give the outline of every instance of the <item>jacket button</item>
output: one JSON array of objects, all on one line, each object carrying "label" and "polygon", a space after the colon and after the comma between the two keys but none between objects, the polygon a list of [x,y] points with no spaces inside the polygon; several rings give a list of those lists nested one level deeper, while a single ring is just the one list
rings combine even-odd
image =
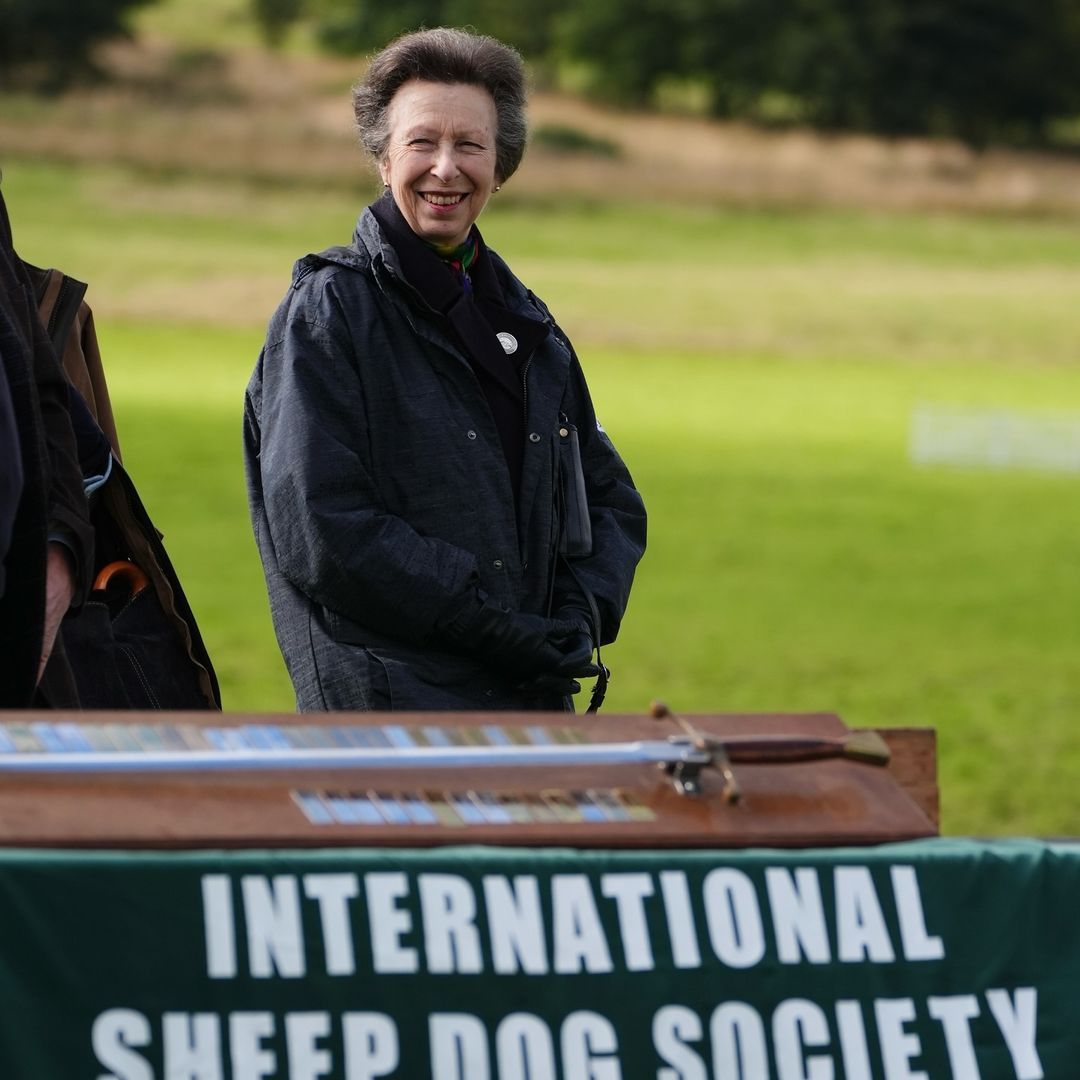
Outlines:
[{"label": "jacket button", "polygon": [[529,434],[528,439],[533,443],[539,443],[541,439],[540,435],[534,432]]},{"label": "jacket button", "polygon": [[493,567],[496,569],[502,569],[503,565],[503,561],[500,559],[494,559],[493,562]]},{"label": "jacket button", "polygon": [[467,438],[474,441],[477,437],[477,433],[473,430],[467,430]]}]

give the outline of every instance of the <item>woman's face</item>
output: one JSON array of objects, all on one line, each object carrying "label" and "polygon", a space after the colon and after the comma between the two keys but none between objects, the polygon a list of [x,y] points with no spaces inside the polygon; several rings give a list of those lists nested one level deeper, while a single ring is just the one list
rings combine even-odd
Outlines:
[{"label": "woman's face", "polygon": [[494,102],[487,90],[468,84],[443,84],[414,79],[402,85],[391,100],[388,112],[390,136],[385,156],[379,167],[383,182],[389,185],[398,207],[414,232],[427,242],[444,247],[462,244],[495,187],[497,113]]}]

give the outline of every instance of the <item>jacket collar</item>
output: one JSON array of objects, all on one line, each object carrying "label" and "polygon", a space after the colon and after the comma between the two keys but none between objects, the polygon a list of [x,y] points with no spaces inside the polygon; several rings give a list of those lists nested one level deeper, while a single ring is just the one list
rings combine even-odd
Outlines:
[{"label": "jacket collar", "polygon": [[479,230],[472,229],[478,245],[478,254],[470,273],[471,289],[464,288],[461,278],[450,269],[434,250],[412,231],[388,191],[368,208],[385,242],[396,258],[396,270],[430,308],[445,317],[475,369],[518,404],[523,401],[522,371],[535,350],[549,332],[549,327],[535,316],[508,310],[502,285]]}]

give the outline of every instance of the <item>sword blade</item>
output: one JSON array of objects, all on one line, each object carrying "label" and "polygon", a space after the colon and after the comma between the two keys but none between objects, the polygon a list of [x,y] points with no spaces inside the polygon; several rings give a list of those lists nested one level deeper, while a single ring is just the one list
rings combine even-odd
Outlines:
[{"label": "sword blade", "polygon": [[377,748],[185,750],[142,752],[114,752],[0,753],[0,774],[103,774],[142,773],[263,772],[307,770],[364,770],[565,766],[658,763],[708,764],[711,756],[684,744],[661,741],[638,741],[626,743],[538,746],[472,746]]}]

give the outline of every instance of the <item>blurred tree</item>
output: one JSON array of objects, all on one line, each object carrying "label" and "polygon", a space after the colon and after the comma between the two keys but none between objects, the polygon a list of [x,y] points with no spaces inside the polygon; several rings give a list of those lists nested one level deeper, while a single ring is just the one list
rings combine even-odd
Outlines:
[{"label": "blurred tree", "polygon": [[615,103],[639,106],[655,103],[659,89],[673,82],[700,87],[714,115],[760,119],[780,115],[826,128],[951,135],[976,143],[993,139],[1032,140],[1045,137],[1052,120],[1080,115],[1080,0],[795,0],[521,0],[401,0],[390,6],[375,0],[325,0],[320,37],[330,47],[343,52],[372,51],[400,33],[423,26],[466,25],[516,45],[532,63],[574,69],[593,93]]},{"label": "blurred tree", "polygon": [[764,103],[777,95],[789,103],[791,116],[821,127],[869,130],[890,134],[915,133],[953,135],[974,143],[996,139],[1019,140],[1044,138],[1051,120],[1080,113],[1080,0],[869,0],[603,0],[594,0],[563,18],[558,42],[569,56],[592,67],[595,85],[606,97],[633,104],[648,104],[664,78],[696,79],[706,87],[714,115],[761,118]]},{"label": "blurred tree", "polygon": [[330,51],[344,55],[373,51],[403,33],[423,26],[432,27],[442,25],[443,0],[398,0],[390,5],[380,0],[324,0],[316,32],[319,42]]},{"label": "blurred tree", "polygon": [[708,6],[707,0],[591,0],[564,11],[557,23],[556,45],[566,56],[587,63],[590,69],[589,86],[598,96],[620,104],[646,105],[661,78],[686,72],[688,55],[700,24],[701,9]]},{"label": "blurred tree", "polygon": [[390,8],[377,0],[322,0],[318,31],[319,40],[330,50],[345,53],[375,50],[402,33],[423,27],[448,26],[467,27],[507,42],[535,61],[541,61],[552,48],[556,17],[569,4],[569,0],[519,0],[511,5],[502,0],[401,0]]},{"label": "blurred tree", "polygon": [[276,49],[280,47],[288,30],[303,12],[306,0],[252,0],[252,11],[264,40],[269,47]]},{"label": "blurred tree", "polygon": [[45,91],[55,91],[94,74],[93,50],[100,42],[127,34],[126,18],[132,9],[150,0],[65,0],[0,0],[0,86],[26,86]]},{"label": "blurred tree", "polygon": [[470,27],[512,45],[534,62],[542,62],[548,57],[554,46],[559,15],[571,6],[569,0],[517,0],[512,4],[502,0],[443,0],[440,25]]},{"label": "blurred tree", "polygon": [[1044,136],[1050,120],[1080,111],[1080,2],[1076,0],[949,0],[792,0],[776,36],[775,64],[765,81],[801,99],[806,119],[819,125],[899,134],[924,133],[956,136],[975,143],[996,139],[1036,139]]},{"label": "blurred tree", "polygon": [[729,117],[752,117],[762,97],[771,90],[778,89],[773,72],[787,63],[783,53],[787,45],[781,36],[788,14],[789,0],[705,0],[695,4],[692,31],[686,49],[686,74],[698,80],[707,88],[711,110],[714,115]]}]

